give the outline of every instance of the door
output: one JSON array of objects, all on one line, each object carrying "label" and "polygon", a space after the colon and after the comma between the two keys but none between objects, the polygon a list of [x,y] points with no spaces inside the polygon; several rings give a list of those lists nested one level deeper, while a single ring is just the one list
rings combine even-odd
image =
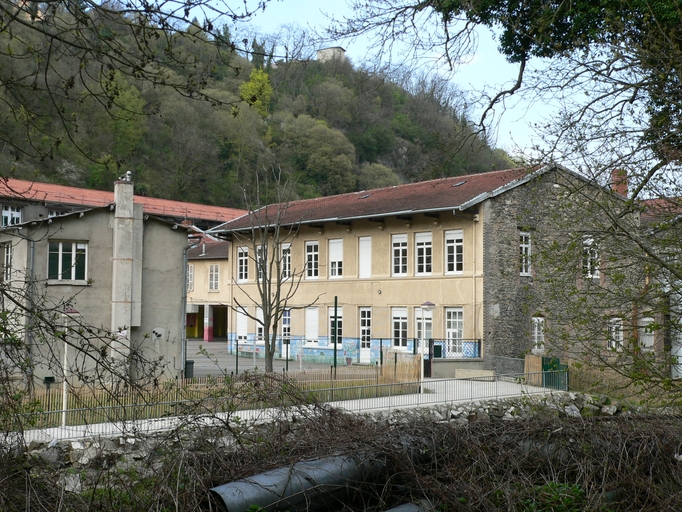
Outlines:
[{"label": "door", "polygon": [[372,313],[371,308],[360,308],[360,363],[371,363],[371,341],[372,319]]}]

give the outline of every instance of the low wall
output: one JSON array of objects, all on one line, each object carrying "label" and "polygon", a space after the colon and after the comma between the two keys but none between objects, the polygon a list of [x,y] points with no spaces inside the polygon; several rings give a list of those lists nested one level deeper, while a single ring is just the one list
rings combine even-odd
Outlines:
[{"label": "low wall", "polygon": [[432,365],[432,378],[468,378],[494,375],[493,371],[484,369],[484,359],[465,360],[457,359],[434,359]]}]

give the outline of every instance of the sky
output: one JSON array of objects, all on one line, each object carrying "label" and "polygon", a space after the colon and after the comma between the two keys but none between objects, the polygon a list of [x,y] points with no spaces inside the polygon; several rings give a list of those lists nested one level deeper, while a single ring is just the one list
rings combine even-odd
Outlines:
[{"label": "sky", "polygon": [[[487,30],[483,29],[478,32],[479,42],[476,52],[460,65],[451,79],[458,89],[476,95],[485,90],[493,94],[514,82],[518,73],[518,66],[507,63],[497,50],[497,45],[492,36]],[[264,11],[260,11],[250,22],[251,26],[258,28],[260,33],[274,33],[284,25],[298,25],[304,28],[320,28],[329,25],[325,14],[338,18],[352,16],[353,12],[344,0],[328,0],[324,3],[313,0],[272,0],[267,3]],[[538,141],[531,127],[532,124],[542,122],[544,117],[551,115],[551,109],[546,105],[535,105],[522,101],[512,100],[506,102],[505,109],[497,119],[495,130],[490,132],[493,145],[506,150],[512,154],[530,154],[533,143]],[[340,45],[346,49],[348,58],[356,65],[361,65],[366,57],[369,43],[368,39],[361,38],[355,41],[339,41],[328,46]],[[481,107],[472,107],[468,116],[476,122],[483,111]]]}]

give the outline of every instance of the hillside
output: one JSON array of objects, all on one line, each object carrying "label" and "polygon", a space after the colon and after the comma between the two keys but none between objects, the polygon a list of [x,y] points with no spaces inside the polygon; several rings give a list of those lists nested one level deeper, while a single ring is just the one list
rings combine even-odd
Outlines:
[{"label": "hillside", "polygon": [[[221,41],[194,33],[192,38],[176,38],[173,51],[195,64],[166,68],[163,85],[136,79],[134,73],[82,74],[83,60],[62,58],[58,70],[46,69],[44,88],[61,92],[57,109],[38,95],[28,98],[33,123],[27,128],[10,108],[15,91],[3,84],[0,116],[4,140],[13,142],[0,149],[0,175],[109,190],[117,176],[132,170],[138,194],[225,206],[243,207],[244,190],[249,190],[273,170],[281,170],[285,178],[295,180],[295,198],[307,198],[379,187],[437,177],[482,172],[508,167],[511,163],[505,152],[493,148],[473,130],[464,113],[457,109],[458,93],[445,84],[428,78],[411,79],[394,71],[370,72],[345,60],[287,59],[265,58],[264,53],[238,54],[231,43],[227,28]],[[57,143],[43,149],[42,158],[22,149],[23,140],[38,148],[48,133]],[[11,58],[11,50],[0,57],[0,66],[20,70],[24,63]],[[173,84],[192,84],[191,94],[179,94]],[[13,41],[0,34],[0,43],[12,48]],[[162,39],[155,51],[166,52]]]}]

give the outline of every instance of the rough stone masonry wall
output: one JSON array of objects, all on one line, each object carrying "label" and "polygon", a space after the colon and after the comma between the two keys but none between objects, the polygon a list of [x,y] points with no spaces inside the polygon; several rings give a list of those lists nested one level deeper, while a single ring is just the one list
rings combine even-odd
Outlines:
[{"label": "rough stone masonry wall", "polygon": [[[578,183],[576,178],[553,170],[531,181],[487,201],[483,211],[485,224],[484,241],[484,352],[486,356],[499,356],[521,358],[532,349],[531,332],[531,318],[535,315],[545,316],[548,326],[554,316],[562,316],[561,304],[553,303],[550,307],[541,290],[544,277],[538,259],[533,259],[532,276],[520,276],[519,239],[520,230],[531,233],[532,249],[536,256],[540,241],[565,236],[564,232],[574,229],[586,228],[579,206],[564,199],[567,183]],[[586,186],[585,182],[579,182],[580,186]]]}]

